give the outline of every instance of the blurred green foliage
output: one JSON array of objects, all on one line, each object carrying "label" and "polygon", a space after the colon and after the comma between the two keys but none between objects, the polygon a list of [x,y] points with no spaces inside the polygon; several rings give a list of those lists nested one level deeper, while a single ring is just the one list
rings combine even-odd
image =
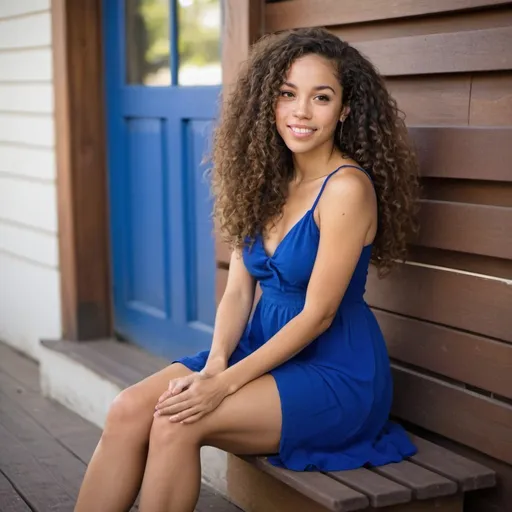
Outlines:
[{"label": "blurred green foliage", "polygon": [[[177,0],[178,14],[178,48],[181,64],[200,66],[220,61],[220,0]],[[169,57],[169,2],[174,0],[139,0],[138,7],[138,14],[144,22],[146,48],[145,59],[150,66],[160,64]]]}]

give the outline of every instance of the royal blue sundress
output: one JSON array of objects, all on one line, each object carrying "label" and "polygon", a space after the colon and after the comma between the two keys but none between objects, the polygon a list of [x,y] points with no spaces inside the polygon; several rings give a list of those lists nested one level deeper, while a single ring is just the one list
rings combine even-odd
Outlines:
[{"label": "royal blue sundress", "polygon": [[[297,355],[270,372],[277,384],[282,410],[282,427],[279,453],[268,458],[273,465],[299,471],[330,471],[354,469],[364,466],[376,466],[399,461],[417,452],[402,426],[388,421],[392,399],[392,376],[385,342],[377,321],[363,298],[372,249],[372,244],[363,248],[355,270],[331,326]],[[311,276],[319,244],[320,231],[312,215],[329,179],[343,167],[355,167],[370,176],[364,169],[350,165],[343,165],[327,176],[313,205],[285,236],[271,257],[266,252],[260,235],[251,246],[243,249],[243,260],[250,274],[260,283],[262,295],[239,343],[228,362],[231,366],[256,350],[271,338],[303,309],[307,287]],[[203,351],[192,357],[183,358],[178,361],[193,371],[201,371],[205,365],[209,352]]]}]

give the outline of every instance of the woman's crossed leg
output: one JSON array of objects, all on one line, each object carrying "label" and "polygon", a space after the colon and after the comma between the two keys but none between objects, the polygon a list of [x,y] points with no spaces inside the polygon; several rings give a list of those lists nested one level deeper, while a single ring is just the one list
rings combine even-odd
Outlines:
[{"label": "woman's crossed leg", "polygon": [[212,412],[195,423],[185,424],[169,422],[169,416],[153,416],[157,401],[171,380],[193,373],[181,364],[174,364],[122,392],[113,403],[109,412],[103,434],[89,465],[78,499],[75,512],[95,510],[106,512],[127,511],[141,489],[140,512],[192,512],[199,496],[201,474],[199,452],[201,446],[214,446],[231,452],[247,454],[274,453],[278,451],[282,422],[280,401],[275,380],[269,375],[265,375],[251,382],[227,398]]}]

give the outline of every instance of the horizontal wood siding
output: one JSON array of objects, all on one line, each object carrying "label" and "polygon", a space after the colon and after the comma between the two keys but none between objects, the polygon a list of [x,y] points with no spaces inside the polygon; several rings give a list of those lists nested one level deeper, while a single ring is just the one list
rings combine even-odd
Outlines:
[{"label": "horizontal wood siding", "polygon": [[505,5],[510,3],[506,0],[432,0],[428,1],[406,0],[399,0],[391,3],[387,0],[345,0],[341,2],[337,0],[289,0],[282,2],[278,1],[267,6],[265,14],[265,27],[268,32],[301,27],[340,25],[369,22],[379,22],[410,17],[432,14],[449,13],[474,9],[479,9],[483,7]]},{"label": "horizontal wood siding", "polygon": [[[507,485],[512,484],[512,82],[512,2],[496,0],[399,0],[391,3],[385,0],[279,0],[266,3],[264,18],[266,33],[298,27],[324,26],[369,57],[385,77],[389,89],[405,114],[410,135],[420,162],[423,193],[420,213],[421,233],[410,241],[410,259],[386,279],[379,280],[373,268],[369,273],[366,298],[382,328],[392,360],[395,383],[394,415],[412,425],[448,440],[456,450],[474,450],[482,462],[499,460],[498,471]],[[499,489],[484,495],[488,501],[466,500],[466,510],[477,512],[492,504],[492,511],[512,511],[512,494]],[[217,294],[220,301],[227,277],[229,250],[219,241],[217,254],[219,266]]]},{"label": "horizontal wood siding", "polygon": [[55,133],[51,46],[51,16],[49,0],[27,0],[23,2],[0,2],[0,313],[0,339],[36,358],[38,358],[39,337],[60,338],[60,296],[55,148]]}]

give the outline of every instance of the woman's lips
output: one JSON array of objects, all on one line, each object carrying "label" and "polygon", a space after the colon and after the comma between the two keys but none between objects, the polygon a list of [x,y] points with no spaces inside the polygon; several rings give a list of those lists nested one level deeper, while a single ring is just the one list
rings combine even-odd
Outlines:
[{"label": "woman's lips", "polygon": [[295,126],[288,126],[288,128],[292,134],[295,138],[303,139],[311,137],[312,135],[316,130],[312,128]]}]

